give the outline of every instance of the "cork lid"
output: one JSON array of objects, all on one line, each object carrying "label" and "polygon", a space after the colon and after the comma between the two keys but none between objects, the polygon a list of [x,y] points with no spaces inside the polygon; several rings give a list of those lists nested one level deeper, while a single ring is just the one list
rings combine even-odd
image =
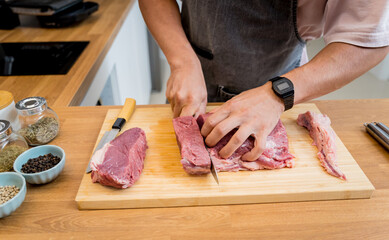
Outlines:
[{"label": "cork lid", "polygon": [[10,105],[14,99],[12,93],[9,92],[4,90],[0,90],[0,110],[1,110]]}]

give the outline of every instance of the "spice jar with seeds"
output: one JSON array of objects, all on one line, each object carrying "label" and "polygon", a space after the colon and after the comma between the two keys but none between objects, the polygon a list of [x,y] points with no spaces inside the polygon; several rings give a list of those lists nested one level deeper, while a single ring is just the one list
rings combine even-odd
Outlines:
[{"label": "spice jar with seeds", "polygon": [[19,131],[20,135],[24,137],[30,146],[36,146],[46,144],[52,140],[58,135],[60,126],[59,125],[59,120],[57,114],[50,108],[47,105],[46,99],[42,97],[31,97],[23,99],[16,104],[16,108],[18,112],[21,127]]},{"label": "spice jar with seeds", "polygon": [[17,157],[26,150],[28,149],[28,145],[24,138],[15,132],[13,132],[12,128],[9,121],[5,120],[0,120],[0,172],[13,171],[13,164]]}]

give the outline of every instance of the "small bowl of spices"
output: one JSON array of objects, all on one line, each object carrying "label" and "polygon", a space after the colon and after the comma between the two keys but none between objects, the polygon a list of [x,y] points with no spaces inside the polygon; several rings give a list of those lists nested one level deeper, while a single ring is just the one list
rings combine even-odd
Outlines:
[{"label": "small bowl of spices", "polygon": [[0,174],[0,218],[6,217],[16,210],[22,203],[24,201],[26,193],[26,182],[24,178],[20,174],[12,172],[5,172]]},{"label": "small bowl of spices", "polygon": [[33,184],[44,184],[53,181],[60,174],[64,167],[65,163],[65,153],[63,149],[57,146],[53,145],[45,145],[32,148],[28,150],[23,153],[15,160],[14,165],[14,170],[19,173],[25,178],[28,183]]}]

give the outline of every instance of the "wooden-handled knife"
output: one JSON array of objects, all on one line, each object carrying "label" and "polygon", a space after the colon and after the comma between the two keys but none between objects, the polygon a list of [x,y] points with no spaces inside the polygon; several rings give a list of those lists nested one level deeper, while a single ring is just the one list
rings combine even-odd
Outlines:
[{"label": "wooden-handled knife", "polygon": [[[107,143],[114,139],[126,122],[129,120],[133,113],[135,108],[136,103],[135,99],[130,98],[126,98],[125,103],[112,127],[111,131],[106,131],[95,149],[94,153],[98,150],[100,149]],[[90,173],[92,171],[90,167],[90,166],[91,158],[86,169],[86,173]]]}]

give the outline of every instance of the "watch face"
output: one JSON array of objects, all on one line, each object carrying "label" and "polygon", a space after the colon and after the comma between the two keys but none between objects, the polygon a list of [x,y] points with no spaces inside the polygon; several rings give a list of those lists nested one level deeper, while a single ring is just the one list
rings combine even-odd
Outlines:
[{"label": "watch face", "polygon": [[287,82],[283,82],[279,84],[275,87],[277,87],[279,91],[282,91],[290,87],[290,86]]},{"label": "watch face", "polygon": [[293,83],[289,80],[285,78],[281,78],[273,83],[273,88],[280,96],[284,97],[295,94],[294,93],[294,90]]}]

